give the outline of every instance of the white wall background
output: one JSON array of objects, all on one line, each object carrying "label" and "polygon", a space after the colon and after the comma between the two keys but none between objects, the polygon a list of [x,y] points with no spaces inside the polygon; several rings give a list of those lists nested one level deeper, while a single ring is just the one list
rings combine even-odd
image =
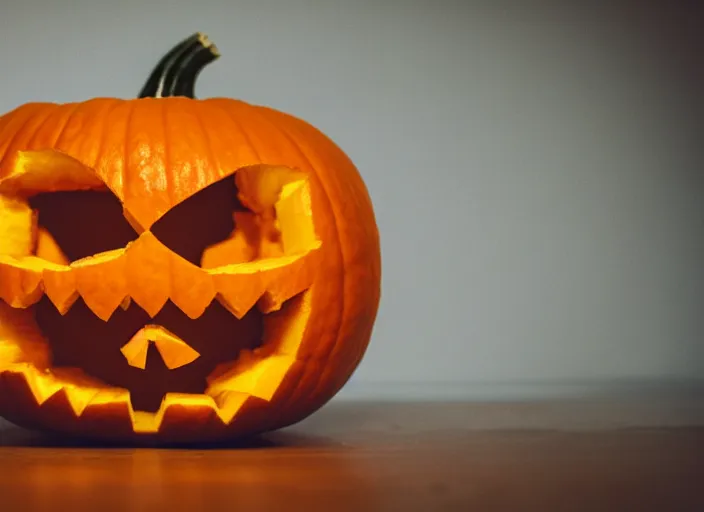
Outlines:
[{"label": "white wall background", "polygon": [[0,112],[33,100],[73,101],[95,96],[135,96],[155,61],[175,42],[197,30],[208,33],[224,55],[201,75],[198,96],[234,96],[254,103],[267,104],[305,118],[333,137],[356,161],[375,202],[383,243],[383,300],[374,337],[366,357],[344,393],[349,396],[477,394],[495,395],[508,386],[552,392],[582,383],[607,386],[619,381],[666,382],[704,378],[704,119],[701,22],[664,1],[657,7],[632,9],[611,1],[604,10],[536,0],[504,2],[394,0],[107,1],[0,0]]}]

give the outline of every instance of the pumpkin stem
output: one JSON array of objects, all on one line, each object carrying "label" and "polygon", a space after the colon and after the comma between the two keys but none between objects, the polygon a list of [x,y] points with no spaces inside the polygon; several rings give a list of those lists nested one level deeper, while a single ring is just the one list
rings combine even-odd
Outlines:
[{"label": "pumpkin stem", "polygon": [[151,97],[160,98],[174,96],[183,96],[194,99],[194,88],[195,82],[200,72],[205,66],[219,57],[219,53],[215,45],[203,33],[195,33],[171,49],[159,62],[149,77],[140,93],[139,98]]}]

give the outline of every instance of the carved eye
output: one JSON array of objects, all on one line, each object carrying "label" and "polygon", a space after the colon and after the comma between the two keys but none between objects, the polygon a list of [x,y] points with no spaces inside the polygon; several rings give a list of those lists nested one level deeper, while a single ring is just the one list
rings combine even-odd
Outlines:
[{"label": "carved eye", "polygon": [[137,234],[123,215],[123,207],[120,201],[105,185],[96,172],[71,156],[55,150],[48,149],[35,151],[21,151],[17,153],[11,173],[0,180],[0,193],[32,215],[29,246],[24,249],[40,258],[59,264],[65,264],[104,252],[125,247],[131,241],[136,240]]},{"label": "carved eye", "polygon": [[234,178],[230,176],[207,187],[177,205],[156,222],[151,228],[151,232],[168,248],[195,265],[200,265],[204,253],[207,248],[228,239],[235,229],[234,214],[245,210],[237,197],[237,190]]},{"label": "carved eye", "polygon": [[[67,263],[108,251],[125,247],[128,243],[137,239],[138,235],[124,217],[122,204],[112,193],[105,191],[84,190],[41,193],[29,199],[30,207],[38,213],[37,219],[39,230],[36,252],[38,256],[59,263]],[[62,254],[66,261],[56,261],[61,259]]]}]

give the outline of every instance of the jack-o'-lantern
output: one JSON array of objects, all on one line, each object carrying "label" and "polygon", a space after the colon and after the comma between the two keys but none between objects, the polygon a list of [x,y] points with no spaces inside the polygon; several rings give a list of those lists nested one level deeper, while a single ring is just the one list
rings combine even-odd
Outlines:
[{"label": "jack-o'-lantern", "polygon": [[380,298],[380,250],[376,223],[368,192],[354,164],[329,138],[304,121],[275,110],[230,99],[195,99],[192,86],[201,69],[219,55],[207,37],[197,34],[178,45],[161,60],[136,100],[99,98],[72,104],[28,103],[0,117],[0,415],[22,426],[112,440],[196,441],[226,439],[279,428],[301,420],[326,403],[345,384],[360,361],[370,338]]}]

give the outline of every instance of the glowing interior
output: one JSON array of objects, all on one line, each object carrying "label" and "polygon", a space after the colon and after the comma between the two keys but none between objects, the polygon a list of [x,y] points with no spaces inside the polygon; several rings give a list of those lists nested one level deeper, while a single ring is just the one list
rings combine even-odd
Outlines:
[{"label": "glowing interior", "polygon": [[[33,198],[39,194],[81,190],[107,190],[95,172],[70,157],[53,151],[19,153],[12,171],[0,180],[0,374],[21,376],[39,405],[62,390],[77,417],[90,407],[119,405],[128,410],[135,432],[158,432],[164,414],[170,407],[212,409],[224,423],[229,423],[249,396],[269,401],[294,362],[310,312],[310,291],[319,243],[315,234],[307,175],[284,167],[258,166],[239,169],[233,175],[239,202],[247,209],[233,212],[235,229],[224,239],[205,248],[198,264],[193,264],[165,246],[155,235],[159,227],[135,235],[135,240],[124,246],[71,261],[49,231],[38,224],[38,211],[32,207]],[[218,363],[206,377],[207,385],[202,393],[166,392],[156,413],[134,409],[128,389],[108,384],[80,367],[54,366],[55,349],[38,324],[37,306],[50,304],[65,319],[79,301],[102,322],[137,305],[148,317],[157,318],[170,303],[191,320],[201,320],[216,301],[238,320],[244,318],[255,308],[263,314],[262,342],[253,349],[242,349],[236,358]],[[127,366],[145,370],[150,345],[155,347],[168,371],[190,366],[202,355],[185,340],[162,325],[147,323],[127,337],[119,351]]]}]

